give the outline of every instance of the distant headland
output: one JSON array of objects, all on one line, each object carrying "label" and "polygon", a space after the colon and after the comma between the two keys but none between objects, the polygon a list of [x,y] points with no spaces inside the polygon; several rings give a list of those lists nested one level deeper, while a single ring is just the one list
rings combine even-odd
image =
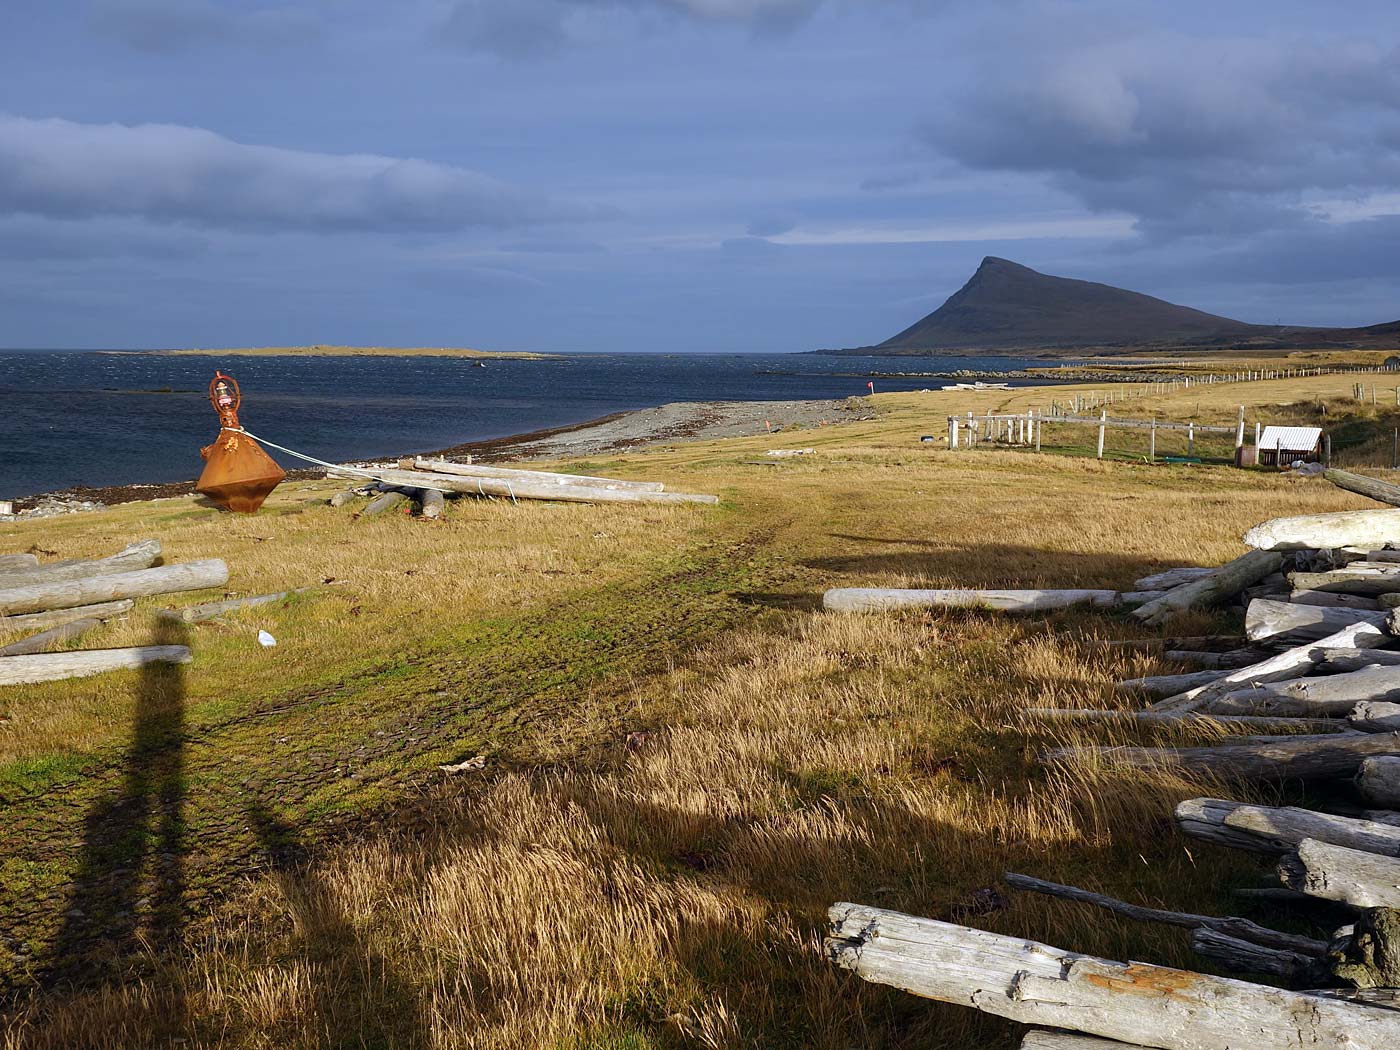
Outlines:
[{"label": "distant headland", "polygon": [[323,356],[432,357],[446,357],[480,359],[513,359],[536,360],[556,359],[562,355],[519,351],[492,351],[464,348],[440,347],[370,347],[315,344],[302,346],[237,348],[198,348],[144,351],[148,354],[176,356],[189,355],[211,356],[294,357]]}]

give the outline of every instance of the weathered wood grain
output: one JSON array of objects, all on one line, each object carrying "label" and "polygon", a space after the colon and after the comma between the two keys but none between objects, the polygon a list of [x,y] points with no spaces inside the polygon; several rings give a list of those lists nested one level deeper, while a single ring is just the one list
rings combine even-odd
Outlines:
[{"label": "weathered wood grain", "polygon": [[0,614],[10,615],[45,611],[150,595],[222,586],[228,581],[228,568],[222,560],[211,559],[140,570],[30,585],[25,587],[0,590]]},{"label": "weathered wood grain", "polygon": [[129,599],[13,616],[0,616],[0,632],[7,632],[45,629],[86,618],[105,620],[128,613],[135,603]]},{"label": "weathered wood grain", "polygon": [[1375,756],[1364,761],[1358,769],[1357,786],[1363,797],[1373,805],[1400,809],[1400,756]]},{"label": "weathered wood grain", "polygon": [[118,553],[106,558],[71,560],[38,565],[37,567],[0,573],[0,591],[34,585],[130,571],[150,567],[161,555],[161,545],[158,540],[148,539],[128,546]]},{"label": "weathered wood grain", "polygon": [[1354,608],[1301,605],[1279,600],[1260,598],[1250,602],[1246,612],[1246,636],[1254,642],[1272,639],[1286,639],[1296,644],[1306,641],[1320,640],[1348,626],[1359,623],[1385,624],[1387,613]]},{"label": "weathered wood grain", "polygon": [[1174,588],[1159,598],[1139,606],[1130,615],[1146,624],[1161,624],[1176,616],[1191,610],[1217,605],[1239,593],[1247,587],[1279,570],[1283,556],[1272,552],[1252,550],[1206,575]]},{"label": "weathered wood grain", "polygon": [[101,625],[101,621],[94,618],[74,620],[0,647],[0,657],[25,655],[41,653],[63,642],[79,637]]},{"label": "weathered wood grain", "polygon": [[1306,838],[1385,856],[1400,857],[1400,827],[1378,821],[1320,813],[1297,807],[1269,807],[1211,798],[1193,798],[1176,806],[1175,817],[1182,832],[1190,837],[1228,847],[1263,853],[1281,853],[1293,851]]},{"label": "weathered wood grain", "polygon": [[1400,859],[1304,838],[1294,852],[1285,855],[1278,864],[1279,877],[1285,886],[1313,897],[1345,903],[1360,908],[1400,908]]},{"label": "weathered wood grain", "polygon": [[1041,759],[1048,765],[1061,765],[1089,760],[1144,769],[1170,769],[1208,773],[1229,781],[1262,782],[1289,780],[1317,781],[1355,775],[1366,756],[1400,754],[1400,733],[1334,733],[1323,735],[1292,736],[1206,747],[1076,746],[1051,749]]},{"label": "weathered wood grain", "polygon": [[1387,509],[1340,512],[1271,519],[1250,529],[1243,538],[1245,544],[1256,549],[1277,551],[1290,550],[1339,548],[1348,546],[1369,547],[1382,547],[1389,543],[1400,543],[1400,510]]},{"label": "weathered wood grain", "polygon": [[1117,592],[1106,590],[983,590],[961,589],[930,590],[867,588],[839,588],[825,591],[823,607],[830,611],[853,612],[870,612],[905,609],[958,608],[981,608],[1004,612],[1035,612],[1063,609],[1078,605],[1111,606],[1117,601]]},{"label": "weathered wood grain", "polygon": [[119,670],[139,668],[152,663],[188,663],[192,656],[186,646],[162,645],[100,650],[92,650],[0,657],[0,686],[31,684],[82,677]]}]

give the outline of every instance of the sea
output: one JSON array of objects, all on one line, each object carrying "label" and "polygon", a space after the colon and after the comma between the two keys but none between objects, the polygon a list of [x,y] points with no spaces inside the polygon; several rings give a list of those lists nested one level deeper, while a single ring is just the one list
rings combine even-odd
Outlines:
[{"label": "sea", "polygon": [[[69,488],[192,480],[202,468],[199,452],[217,433],[217,419],[207,400],[207,386],[217,367],[237,378],[243,392],[242,423],[249,431],[326,461],[348,461],[400,455],[567,425],[670,402],[825,399],[864,395],[873,380],[877,392],[936,388],[941,381],[928,375],[967,369],[998,371],[1045,365],[1045,361],[981,357],[844,357],[798,354],[568,354],[537,360],[410,357],[257,357],[177,356],[101,351],[0,351],[0,501]],[[289,470],[306,465],[280,453],[272,453]]]}]

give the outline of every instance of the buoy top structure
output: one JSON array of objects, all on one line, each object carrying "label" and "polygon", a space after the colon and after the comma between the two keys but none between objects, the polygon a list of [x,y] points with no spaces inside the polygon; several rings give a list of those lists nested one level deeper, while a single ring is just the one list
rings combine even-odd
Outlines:
[{"label": "buoy top structure", "polygon": [[286,476],[285,472],[242,428],[237,414],[241,403],[241,392],[235,379],[217,370],[209,385],[209,399],[219,418],[220,433],[213,443],[200,450],[206,464],[195,489],[229,511],[252,513],[257,511],[267,497]]}]

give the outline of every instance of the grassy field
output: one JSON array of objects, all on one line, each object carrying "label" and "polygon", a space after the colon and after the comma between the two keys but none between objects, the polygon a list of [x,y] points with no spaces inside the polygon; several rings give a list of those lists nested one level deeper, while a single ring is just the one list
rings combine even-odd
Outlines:
[{"label": "grassy field", "polygon": [[[169,560],[224,556],[237,595],[314,584],[311,594],[184,631],[197,656],[188,668],[10,690],[0,695],[0,973],[10,989],[3,1047],[562,1047],[1012,1047],[1010,1025],[850,980],[817,951],[827,905],[845,898],[950,919],[1102,954],[1196,966],[1182,931],[1136,927],[1072,905],[1002,896],[997,879],[1008,868],[1183,910],[1239,912],[1229,888],[1266,881],[1251,860],[1186,844],[1171,831],[1171,803],[1214,787],[1085,767],[1047,773],[1033,755],[1073,732],[1042,733],[1018,717],[1024,706],[1104,706],[1113,680],[1166,668],[1094,642],[1144,633],[1120,617],[1078,612],[1021,620],[976,613],[841,618],[819,611],[821,590],[840,585],[1118,587],[1167,565],[1216,563],[1240,552],[1239,534],[1265,517],[1369,505],[1314,478],[1010,451],[951,452],[918,441],[951,413],[1041,406],[1064,389],[879,395],[873,420],[568,464],[722,495],[720,508],[639,508],[457,501],[444,520],[364,519],[309,502],[339,486],[284,485],[258,517],[227,517],[180,498],[0,528],[0,549],[69,557],[110,551],[139,536],[161,537]],[[1345,376],[1225,387],[1123,405],[1121,414],[1231,419],[1242,396],[1281,420],[1319,401],[1369,419]],[[83,644],[185,640],[153,626],[151,599]],[[812,455],[763,463],[766,448],[813,447]],[[485,768],[449,775],[436,766],[481,755]],[[1222,626],[1198,616],[1179,630]]]}]

